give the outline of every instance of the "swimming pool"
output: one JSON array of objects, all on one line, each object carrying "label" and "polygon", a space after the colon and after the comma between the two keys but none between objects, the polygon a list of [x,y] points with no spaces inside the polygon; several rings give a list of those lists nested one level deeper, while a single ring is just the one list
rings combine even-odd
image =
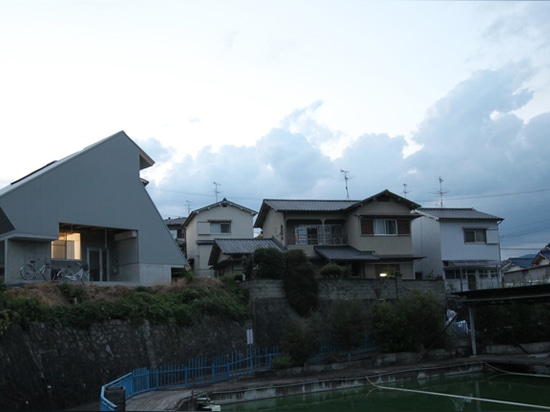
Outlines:
[{"label": "swimming pool", "polygon": [[524,374],[513,374],[493,370],[486,373],[477,373],[437,379],[421,379],[392,383],[379,384],[368,380],[364,387],[323,392],[223,405],[222,411],[319,411],[379,411],[383,412],[414,411],[465,411],[525,411],[550,410],[550,376],[539,376]]}]

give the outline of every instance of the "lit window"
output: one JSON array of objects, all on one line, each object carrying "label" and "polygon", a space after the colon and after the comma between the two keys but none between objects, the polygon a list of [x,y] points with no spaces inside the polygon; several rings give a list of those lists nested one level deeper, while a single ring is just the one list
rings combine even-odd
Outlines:
[{"label": "lit window", "polygon": [[81,260],[81,246],[80,233],[72,233],[60,232],[58,240],[52,242],[52,259],[68,259]]},{"label": "lit window", "polygon": [[467,243],[486,243],[487,241],[486,233],[486,229],[465,229],[464,232],[464,242]]}]

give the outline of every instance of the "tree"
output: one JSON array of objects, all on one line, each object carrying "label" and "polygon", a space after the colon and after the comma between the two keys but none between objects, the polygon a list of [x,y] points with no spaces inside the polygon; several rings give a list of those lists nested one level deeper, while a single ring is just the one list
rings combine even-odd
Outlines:
[{"label": "tree", "polygon": [[374,340],[385,352],[414,351],[436,347],[444,347],[446,335],[444,333],[445,322],[443,310],[438,304],[432,292],[426,292],[415,291],[404,296],[395,304],[388,302],[378,302],[373,305],[371,311],[371,318]]},{"label": "tree", "polygon": [[283,285],[288,302],[300,316],[307,317],[318,308],[319,304],[318,293],[318,284],[315,278],[315,269],[302,250],[291,250],[284,254],[286,270],[283,279]]},{"label": "tree", "polygon": [[283,326],[282,334],[280,342],[280,347],[283,352],[288,354],[292,359],[294,365],[303,366],[308,359],[319,350],[321,342],[320,323],[317,317],[313,317],[307,320],[288,318]]},{"label": "tree", "polygon": [[285,261],[282,252],[274,248],[258,248],[254,251],[253,258],[253,262],[256,269],[256,275],[258,278],[273,279],[280,279],[283,275],[285,268]]},{"label": "tree", "polygon": [[367,336],[368,312],[364,303],[356,298],[351,300],[337,300],[333,302],[329,315],[329,327],[331,336],[336,343],[348,350],[361,345],[365,340]]}]

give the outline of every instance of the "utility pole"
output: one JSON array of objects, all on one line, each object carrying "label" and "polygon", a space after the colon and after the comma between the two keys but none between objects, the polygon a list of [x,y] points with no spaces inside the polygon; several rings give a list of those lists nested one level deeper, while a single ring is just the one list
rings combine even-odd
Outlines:
[{"label": "utility pole", "polygon": [[350,198],[349,199],[348,181],[349,177],[348,176],[349,171],[341,169],[340,172],[344,174],[345,185],[346,193],[346,199],[349,200]]},{"label": "utility pole", "polygon": [[218,201],[218,194],[222,192],[218,190],[218,186],[222,185],[214,181],[213,183],[215,186],[215,190],[214,190],[216,201],[217,203]]}]

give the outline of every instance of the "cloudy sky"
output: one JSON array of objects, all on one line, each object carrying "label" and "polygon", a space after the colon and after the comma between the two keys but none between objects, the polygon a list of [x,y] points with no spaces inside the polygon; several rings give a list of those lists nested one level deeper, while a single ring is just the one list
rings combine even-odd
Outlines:
[{"label": "cloudy sky", "polygon": [[427,207],[470,207],[505,218],[500,228],[503,257],[532,253],[550,242],[550,165],[547,149],[550,120],[550,2],[418,2],[414,1],[232,0],[4,0],[0,2],[0,131],[3,159],[0,169],[0,187],[48,163],[66,156],[122,129],[157,162],[142,175],[151,182],[147,188],[163,218],[187,216],[188,212],[225,198],[258,211],[264,198],[335,199],[362,199],[387,189]]}]

